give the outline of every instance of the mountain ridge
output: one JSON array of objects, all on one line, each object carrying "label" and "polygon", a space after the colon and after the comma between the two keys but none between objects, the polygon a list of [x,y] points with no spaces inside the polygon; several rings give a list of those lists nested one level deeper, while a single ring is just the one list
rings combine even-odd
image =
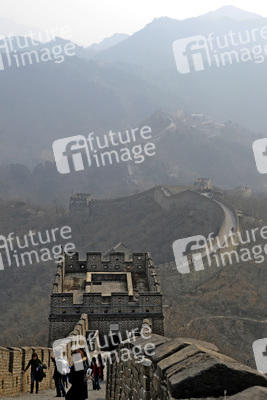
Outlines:
[{"label": "mountain ridge", "polygon": [[86,48],[89,50],[98,51],[106,50],[106,49],[114,46],[124,40],[128,38],[129,36],[128,34],[120,33],[114,33],[112,36],[105,38],[100,42],[98,43],[94,43]]},{"label": "mountain ridge", "polygon": [[261,15],[247,11],[241,8],[233,6],[234,5],[227,5],[219,8],[215,10],[199,16],[199,17],[212,18],[219,19],[217,18],[228,17],[237,20],[242,21],[250,19],[254,19],[263,18]]}]

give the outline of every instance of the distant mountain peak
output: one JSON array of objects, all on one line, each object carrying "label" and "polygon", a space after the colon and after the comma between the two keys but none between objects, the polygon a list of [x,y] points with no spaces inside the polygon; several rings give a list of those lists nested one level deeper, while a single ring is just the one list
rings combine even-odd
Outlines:
[{"label": "distant mountain peak", "polygon": [[122,41],[128,38],[129,36],[128,34],[120,33],[115,33],[110,37],[106,38],[99,43],[95,43],[88,47],[88,49],[96,51],[100,51],[105,50],[116,45]]},{"label": "distant mountain peak", "polygon": [[216,19],[224,17],[232,18],[232,19],[240,21],[251,19],[256,19],[263,18],[263,17],[255,13],[249,12],[231,5],[226,5],[228,6],[223,6],[216,10],[203,15],[200,17],[207,17],[212,19]]}]

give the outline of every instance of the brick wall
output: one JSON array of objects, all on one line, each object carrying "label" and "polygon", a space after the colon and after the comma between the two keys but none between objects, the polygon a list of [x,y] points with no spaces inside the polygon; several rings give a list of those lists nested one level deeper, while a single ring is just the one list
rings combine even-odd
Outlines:
[{"label": "brick wall", "polygon": [[[217,347],[211,343],[189,338],[182,338],[170,339],[166,337],[153,334],[148,337],[141,337],[134,341],[122,343],[117,350],[107,356],[107,375],[106,400],[167,400],[195,398],[221,399],[226,390],[227,397],[240,392],[240,399],[246,398],[253,399],[257,397],[243,397],[241,392],[253,386],[267,387],[267,379],[265,375],[219,353]],[[141,352],[136,350],[141,347]]]},{"label": "brick wall", "polygon": [[190,211],[193,210],[202,213],[208,211],[210,216],[214,222],[220,226],[224,219],[224,213],[221,207],[212,200],[207,197],[202,195],[196,191],[186,190],[180,193],[169,196],[167,196],[160,186],[155,188],[154,201],[159,204],[161,208],[167,212],[175,209],[179,210],[183,209],[184,210],[188,208],[188,204],[190,204]]},{"label": "brick wall", "polygon": [[4,347],[0,347],[0,396],[6,396],[17,395],[21,392],[30,392],[30,367],[25,374],[22,374],[22,370],[27,366],[28,362],[31,358],[33,351],[36,351],[40,360],[48,367],[45,371],[46,376],[40,384],[40,390],[52,388],[54,387],[54,382],[52,378],[54,367],[50,359],[52,354],[52,349],[40,347],[23,347],[19,348],[11,347],[10,348]]},{"label": "brick wall", "polygon": [[149,350],[150,355],[154,353],[156,347],[169,340],[168,338],[153,334],[151,338],[140,338],[130,343],[122,343],[116,353],[114,351],[110,356],[106,358],[107,370],[106,399],[109,400],[126,400],[130,399],[135,400],[158,400],[169,399],[171,398],[165,382],[158,376],[157,369],[157,365],[152,360],[150,356],[142,351],[143,355],[134,356],[133,347],[141,346],[142,350],[144,350],[146,345],[153,343],[154,345],[154,350]]},{"label": "brick wall", "polygon": [[[78,335],[86,337],[86,333],[88,330],[88,319],[87,314],[82,314],[80,317],[80,318],[73,330],[67,335],[61,337],[62,339],[68,336],[76,336]],[[66,346],[65,350],[65,354],[69,362],[69,366],[70,365],[72,364],[71,351],[71,342],[69,342]]]},{"label": "brick wall", "polygon": [[93,215],[95,216],[102,215],[106,213],[109,214],[115,211],[119,211],[123,206],[126,211],[128,206],[130,211],[132,202],[138,202],[141,204],[145,204],[151,199],[153,199],[155,188],[150,189],[145,191],[134,195],[113,199],[93,199],[89,201],[89,215]]},{"label": "brick wall", "polygon": [[[48,367],[45,371],[46,376],[40,384],[40,390],[46,390],[54,387],[54,381],[52,378],[54,371],[54,365],[49,357],[53,356],[53,352],[52,348],[38,347],[22,347],[18,348],[12,347],[0,347],[0,396],[12,396],[20,394],[22,392],[30,392],[30,367],[25,374],[22,374],[22,370],[27,366],[28,362],[31,358],[33,351],[36,351],[40,360]],[[83,313],[73,330],[62,337],[79,335],[86,336],[86,332],[88,329],[88,324],[87,315]],[[71,343],[69,343],[65,350],[70,363],[71,359],[70,353],[71,351]]]}]

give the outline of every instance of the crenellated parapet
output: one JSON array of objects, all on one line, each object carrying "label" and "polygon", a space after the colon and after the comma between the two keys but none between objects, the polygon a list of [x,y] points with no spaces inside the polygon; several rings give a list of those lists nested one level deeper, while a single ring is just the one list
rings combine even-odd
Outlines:
[{"label": "crenellated parapet", "polygon": [[[106,400],[141,399],[164,399],[168,400],[181,399],[204,399],[225,398],[240,393],[239,399],[248,399],[265,398],[267,383],[267,378],[262,374],[220,353],[218,348],[211,343],[190,338],[179,338],[171,339],[167,337],[153,334],[149,334],[120,344],[119,348],[107,358],[107,375]],[[257,397],[256,393],[261,393],[262,397]],[[254,387],[250,396],[251,387]]]},{"label": "crenellated parapet", "polygon": [[0,347],[0,396],[15,396],[23,392],[30,392],[30,367],[25,374],[22,374],[22,370],[27,366],[28,362],[31,358],[34,351],[37,352],[39,358],[48,368],[45,370],[46,376],[40,384],[40,390],[50,389],[54,387],[54,381],[52,378],[54,371],[54,366],[51,360],[53,353],[52,348],[40,347]]}]

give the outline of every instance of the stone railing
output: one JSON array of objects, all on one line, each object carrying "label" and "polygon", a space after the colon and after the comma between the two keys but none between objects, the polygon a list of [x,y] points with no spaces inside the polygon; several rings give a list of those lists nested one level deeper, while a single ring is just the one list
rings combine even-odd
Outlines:
[{"label": "stone railing", "polygon": [[[5,396],[12,396],[17,395],[23,392],[30,392],[30,367],[24,375],[22,371],[27,365],[32,356],[33,351],[36,351],[40,360],[48,367],[45,371],[46,376],[40,384],[40,390],[45,390],[54,387],[54,381],[52,378],[54,371],[54,365],[51,360],[51,356],[53,356],[53,348],[33,347],[22,347],[18,348],[14,347],[0,347],[0,397]],[[86,333],[88,330],[88,321],[87,314],[83,314],[73,330],[68,336],[73,336],[80,335],[86,337]],[[71,362],[71,343],[67,343],[65,350],[69,362]]]},{"label": "stone railing", "polygon": [[100,352],[99,342],[100,344],[99,335],[99,331],[97,330],[91,330],[87,331],[87,339],[88,347],[90,352]]},{"label": "stone railing", "polygon": [[[80,319],[77,323],[74,329],[70,332],[68,336],[81,336],[85,338],[86,338],[86,333],[88,330],[88,318],[87,314],[82,314]],[[70,365],[72,364],[71,350],[72,342],[68,342],[66,345],[64,351],[66,359],[67,358]],[[80,347],[84,347],[82,342]]]},{"label": "stone railing", "polygon": [[40,384],[40,390],[48,389],[54,387],[54,382],[52,378],[54,370],[54,366],[50,358],[53,354],[52,348],[34,347],[22,347],[18,348],[14,347],[0,347],[0,396],[12,396],[17,395],[22,392],[30,392],[30,367],[25,374],[22,374],[22,370],[26,368],[28,362],[32,357],[33,351],[36,351],[40,360],[48,367],[45,371],[46,376]]},{"label": "stone railing", "polygon": [[[267,387],[267,378],[262,374],[248,367],[241,364],[230,358],[219,353],[215,345],[194,339],[179,338],[173,339],[153,334],[146,338],[141,337],[134,341],[122,343],[117,350],[107,361],[107,375],[106,400],[125,400],[129,399],[136,400],[165,400],[199,398],[214,398],[225,395],[230,396],[238,393],[242,396],[241,392],[253,386]],[[137,347],[142,350],[137,356]],[[149,352],[145,349],[149,343]]]},{"label": "stone railing", "polygon": [[57,270],[55,275],[55,279],[53,284],[52,293],[61,293],[63,289],[62,284],[63,280],[62,273],[62,268],[61,264],[57,266]]},{"label": "stone railing", "polygon": [[153,261],[150,253],[148,253],[148,268],[146,272],[147,273],[147,277],[149,284],[150,291],[154,292],[161,292],[160,284],[158,280],[157,275]]},{"label": "stone railing", "polygon": [[88,317],[86,313],[82,314],[80,319],[76,325],[72,332],[70,332],[69,336],[75,336],[77,335],[86,336],[86,331],[88,331]]}]

